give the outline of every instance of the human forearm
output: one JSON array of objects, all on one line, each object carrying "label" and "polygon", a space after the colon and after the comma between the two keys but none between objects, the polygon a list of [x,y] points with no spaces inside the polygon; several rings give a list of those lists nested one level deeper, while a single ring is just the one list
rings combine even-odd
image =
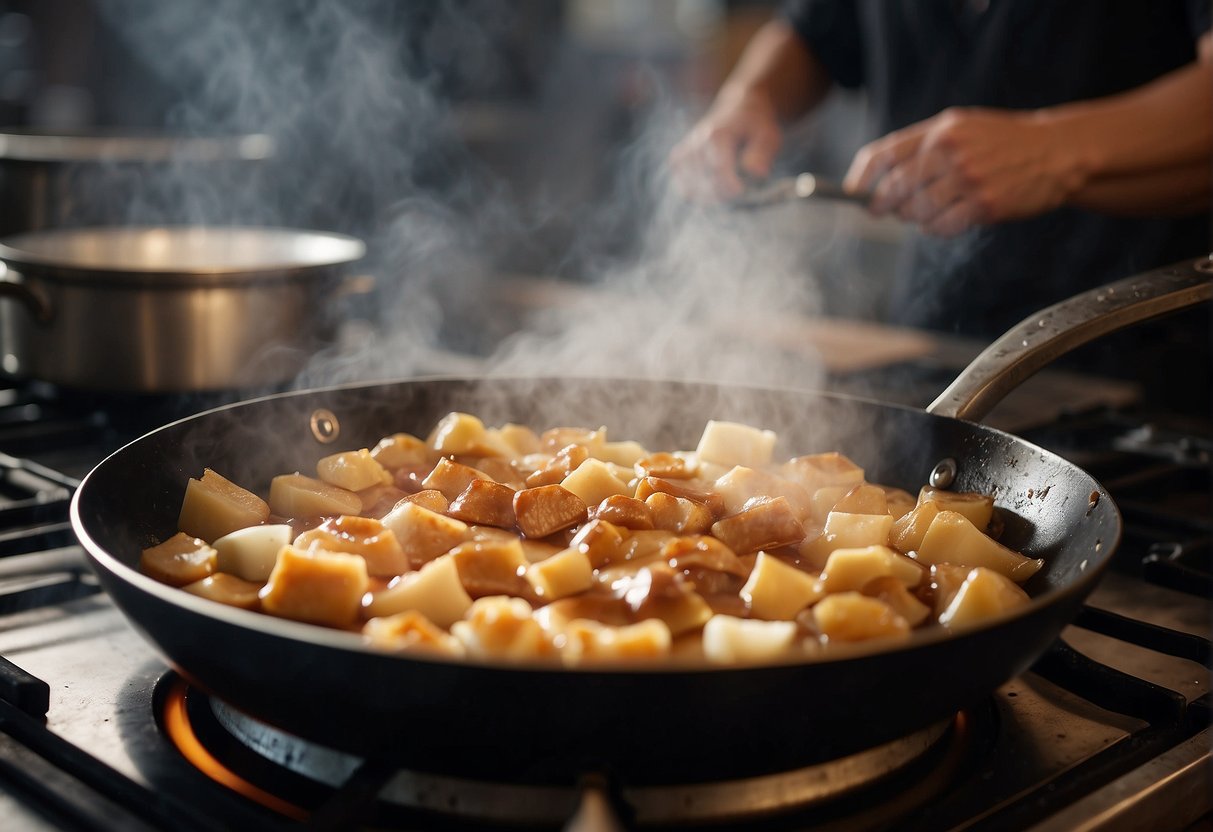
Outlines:
[{"label": "human forearm", "polygon": [[1213,68],[1207,60],[1199,60],[1141,87],[1113,96],[1044,109],[1035,113],[1035,119],[1083,183],[1074,194],[1077,199],[1087,183],[1093,184],[1104,178],[1134,176],[1153,171],[1173,169],[1207,160],[1213,152]]},{"label": "human forearm", "polygon": [[1181,215],[1200,208],[1199,200],[1209,194],[1209,164],[1213,151],[1213,56],[1203,49],[1199,60],[1145,85],[1117,95],[1036,110],[953,108],[872,142],[858,152],[843,184],[855,192],[873,191],[870,207],[875,214],[895,214],[933,234],[954,235],[970,227],[1032,217],[1067,205],[1123,215]]},{"label": "human forearm", "polygon": [[783,125],[805,113],[825,95],[830,85],[828,74],[794,30],[778,19],[765,25],[752,40],[705,115],[671,151],[670,160],[676,187],[687,197],[712,201],[734,197],[746,189],[746,179],[762,179],[769,175],[782,143]]},{"label": "human forearm", "polygon": [[831,85],[831,80],[824,66],[814,55],[798,34],[784,21],[776,19],[764,25],[750,42],[719,92],[717,101],[730,102],[750,96],[762,96],[782,121],[790,122],[804,115],[823,99]]},{"label": "human forearm", "polygon": [[1182,216],[1208,210],[1213,193],[1213,159],[1207,156],[1197,162],[1139,173],[1093,179],[1075,193],[1069,201],[1074,206],[1105,214],[1128,216],[1140,216],[1144,214],[1163,216]]}]

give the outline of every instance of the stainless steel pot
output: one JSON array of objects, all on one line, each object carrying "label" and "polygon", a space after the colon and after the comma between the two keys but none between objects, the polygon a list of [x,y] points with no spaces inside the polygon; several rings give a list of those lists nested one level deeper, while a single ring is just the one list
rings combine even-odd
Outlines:
[{"label": "stainless steel pot", "polygon": [[51,228],[123,224],[243,223],[247,218],[241,214],[262,203],[262,199],[250,196],[243,205],[239,194],[260,194],[262,189],[253,187],[253,178],[275,154],[274,140],[263,134],[191,137],[150,133],[110,132],[94,129],[84,132],[46,131],[35,128],[5,128],[0,131],[0,235]]},{"label": "stainless steel pot", "polygon": [[0,303],[0,364],[5,372],[81,389],[152,393],[244,389],[281,383],[296,374],[333,332],[332,304],[342,285],[342,268],[362,258],[365,248],[361,240],[337,234],[269,228],[171,227],[119,228],[102,227],[33,232],[0,240],[0,298],[11,299]]}]

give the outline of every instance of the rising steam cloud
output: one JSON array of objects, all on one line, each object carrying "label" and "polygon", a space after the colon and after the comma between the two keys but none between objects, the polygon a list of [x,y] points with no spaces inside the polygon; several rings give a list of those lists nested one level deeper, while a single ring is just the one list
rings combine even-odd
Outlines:
[{"label": "rising steam cloud", "polygon": [[[687,204],[669,191],[663,159],[675,138],[688,126],[682,102],[653,75],[649,99],[625,145],[604,158],[585,158],[608,184],[591,204],[570,205],[551,195],[520,200],[508,178],[492,173],[458,141],[451,106],[459,91],[510,71],[493,49],[503,31],[527,23],[530,4],[470,3],[380,3],[355,0],[224,0],[164,3],[157,0],[103,0],[104,17],[155,74],[181,89],[168,126],[187,133],[266,132],[278,143],[279,157],[270,182],[252,179],[217,196],[203,180],[179,189],[209,206],[228,205],[232,220],[347,231],[367,239],[372,253],[365,266],[378,281],[373,301],[354,306],[363,323],[346,326],[342,342],[319,356],[297,382],[303,386],[469,369],[490,374],[644,376],[815,388],[823,374],[810,349],[768,337],[781,321],[818,310],[817,290],[808,273],[796,211],[743,214]],[[576,271],[576,281],[532,304],[502,290],[502,262],[573,215],[578,231],[546,260],[551,269]],[[532,165],[576,151],[561,142],[561,111],[540,107],[548,121],[541,125]],[[630,237],[614,253],[598,245],[608,229],[621,229]],[[557,43],[548,58],[558,65],[572,49]],[[453,351],[475,354],[475,363],[451,361]],[[553,94],[550,82],[536,87],[537,97]]]}]

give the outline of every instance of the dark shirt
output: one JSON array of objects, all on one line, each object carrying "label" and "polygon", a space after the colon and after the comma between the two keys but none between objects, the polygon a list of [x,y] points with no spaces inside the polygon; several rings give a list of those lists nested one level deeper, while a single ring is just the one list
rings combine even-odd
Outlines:
[{"label": "dark shirt", "polygon": [[[1136,87],[1194,60],[1197,38],[1211,26],[1209,0],[794,0],[785,6],[786,18],[840,86],[865,88],[878,135],[922,120],[955,105],[1021,109],[1042,107],[1102,96]],[[889,306],[889,318],[898,323],[990,338],[1041,308],[1084,289],[1160,265],[1210,251],[1210,214],[1181,218],[1116,218],[1067,207],[1035,218],[973,229],[955,239],[937,239],[913,233]]]}]

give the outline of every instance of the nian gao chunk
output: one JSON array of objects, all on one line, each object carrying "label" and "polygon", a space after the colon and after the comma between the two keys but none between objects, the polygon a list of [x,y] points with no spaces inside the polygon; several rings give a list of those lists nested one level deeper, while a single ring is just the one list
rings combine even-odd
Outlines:
[{"label": "nian gao chunk", "polygon": [[449,516],[469,524],[505,528],[512,528],[515,524],[513,502],[515,491],[509,487],[491,480],[473,479],[467,486],[450,504],[446,512]]},{"label": "nian gao chunk", "polygon": [[584,501],[559,485],[545,485],[516,492],[513,498],[513,505],[518,525],[527,538],[542,538],[582,522],[587,518],[587,508]]},{"label": "nian gao chunk", "polygon": [[797,543],[804,538],[804,529],[785,497],[778,497],[757,504],[739,513],[716,522],[712,527],[712,533],[737,553],[745,554]]}]

